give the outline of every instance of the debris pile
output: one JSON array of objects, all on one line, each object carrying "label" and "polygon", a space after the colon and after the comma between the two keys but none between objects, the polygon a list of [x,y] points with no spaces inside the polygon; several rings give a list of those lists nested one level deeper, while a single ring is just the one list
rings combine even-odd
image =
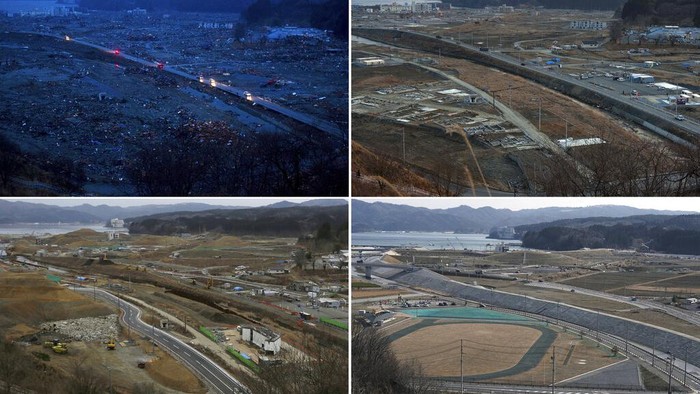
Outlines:
[{"label": "debris pile", "polygon": [[99,317],[88,317],[68,320],[58,321],[47,323],[42,326],[42,330],[46,331],[55,332],[75,340],[88,341],[104,340],[110,338],[115,338],[118,333],[118,316],[115,314]]}]

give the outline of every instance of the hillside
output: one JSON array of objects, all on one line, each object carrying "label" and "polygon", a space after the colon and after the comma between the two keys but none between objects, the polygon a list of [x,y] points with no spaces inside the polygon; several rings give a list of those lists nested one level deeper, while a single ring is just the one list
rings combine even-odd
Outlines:
[{"label": "hillside", "polygon": [[558,220],[597,217],[607,217],[616,218],[643,215],[680,215],[687,212],[670,211],[646,210],[622,206],[598,206],[578,208],[569,208],[555,207],[514,211],[507,209],[495,209],[490,207],[474,208],[467,206],[462,206],[446,209],[432,209],[385,203],[369,203],[355,199],[353,203],[353,232],[382,231],[416,231],[455,232],[468,233],[473,232],[488,233],[491,228],[499,226],[516,226],[529,224],[554,222]]},{"label": "hillside", "polygon": [[655,25],[700,26],[700,3],[696,0],[628,0],[623,6],[621,12],[622,19],[628,24]]},{"label": "hillside", "polygon": [[329,231],[335,234],[347,231],[348,217],[347,205],[340,206],[316,207],[297,206],[284,208],[258,208],[231,210],[212,210],[200,212],[182,212],[168,213],[128,219],[130,234],[137,234],[173,235],[183,233],[190,233],[194,234],[209,232],[232,235],[249,235],[287,237],[300,237],[316,233],[326,222],[330,227]]},{"label": "hillside", "polygon": [[[205,211],[217,209],[231,210],[236,209],[245,209],[248,207],[240,206],[214,205],[202,203],[152,204],[129,207],[112,206],[103,204],[99,205],[82,204],[74,207],[62,207],[46,204],[0,200],[0,224],[25,223],[73,223],[102,224],[113,218],[139,217],[164,213],[184,211],[189,212]],[[269,208],[282,208],[300,206],[310,207],[315,206],[330,206],[347,205],[346,200],[336,199],[317,199],[298,203],[286,201],[270,204]]]},{"label": "hillside", "polygon": [[685,254],[700,255],[700,215],[686,215],[682,216],[641,216],[618,219],[608,218],[591,218],[517,227],[516,231],[522,234],[523,247],[547,250],[573,250],[585,248],[600,248],[633,249],[644,251],[651,251],[675,254]]}]

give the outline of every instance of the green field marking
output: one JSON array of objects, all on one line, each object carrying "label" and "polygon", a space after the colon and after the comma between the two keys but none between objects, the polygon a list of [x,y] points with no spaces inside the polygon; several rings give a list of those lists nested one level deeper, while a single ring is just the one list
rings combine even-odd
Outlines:
[{"label": "green field marking", "polygon": [[320,321],[325,324],[326,324],[342,329],[346,331],[348,330],[348,325],[345,323],[329,318],[323,317],[319,317],[319,321]]},{"label": "green field marking", "polygon": [[49,280],[56,283],[60,283],[61,279],[60,277],[54,275],[48,274],[46,276],[48,280]]},{"label": "green field marking", "polygon": [[256,365],[253,361],[242,356],[240,352],[237,351],[231,347],[227,347],[226,350],[228,353],[238,360],[243,364],[252,370],[258,373],[260,369],[258,365]]},{"label": "green field marking", "polygon": [[215,342],[218,342],[216,337],[210,330],[203,326],[200,326],[199,329],[200,332],[206,336],[211,340]]},{"label": "green field marking", "polygon": [[475,308],[463,307],[461,308],[446,308],[416,309],[404,309],[400,311],[415,317],[428,318],[448,318],[471,319],[499,321],[516,321],[533,322],[534,320],[523,316],[490,310],[485,308]]}]

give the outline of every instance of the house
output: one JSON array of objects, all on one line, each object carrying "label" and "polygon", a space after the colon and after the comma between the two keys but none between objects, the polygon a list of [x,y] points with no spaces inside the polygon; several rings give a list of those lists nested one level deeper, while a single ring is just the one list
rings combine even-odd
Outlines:
[{"label": "house", "polygon": [[644,84],[655,83],[655,79],[652,75],[642,74],[641,74],[634,73],[630,74],[630,81],[636,83],[642,83]]},{"label": "house", "polygon": [[365,316],[371,325],[376,326],[380,326],[389,321],[393,320],[395,317],[395,312],[388,310],[381,310],[373,314],[365,314]]},{"label": "house", "polygon": [[320,306],[330,308],[339,308],[341,305],[341,300],[337,299],[329,298],[318,298],[318,302]]},{"label": "house", "polygon": [[366,66],[376,66],[383,65],[385,64],[385,60],[381,58],[377,57],[364,57],[362,58],[358,58],[357,61],[360,64]]},{"label": "house", "polygon": [[281,335],[265,327],[255,326],[241,326],[241,339],[247,342],[255,344],[265,352],[275,355],[281,350]]},{"label": "house", "polygon": [[581,49],[596,49],[600,47],[600,43],[598,41],[588,40],[584,40],[580,46]]},{"label": "house", "polygon": [[301,292],[314,292],[318,293],[320,290],[320,286],[314,282],[308,281],[295,281],[288,286],[289,290]]}]

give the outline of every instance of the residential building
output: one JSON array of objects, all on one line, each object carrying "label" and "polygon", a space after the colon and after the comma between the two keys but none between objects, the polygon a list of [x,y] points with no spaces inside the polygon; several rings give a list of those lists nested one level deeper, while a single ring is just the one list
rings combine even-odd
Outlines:
[{"label": "residential building", "polygon": [[275,355],[280,351],[282,342],[281,339],[281,335],[265,327],[255,326],[241,326],[241,337],[243,340],[256,345],[265,352]]}]

